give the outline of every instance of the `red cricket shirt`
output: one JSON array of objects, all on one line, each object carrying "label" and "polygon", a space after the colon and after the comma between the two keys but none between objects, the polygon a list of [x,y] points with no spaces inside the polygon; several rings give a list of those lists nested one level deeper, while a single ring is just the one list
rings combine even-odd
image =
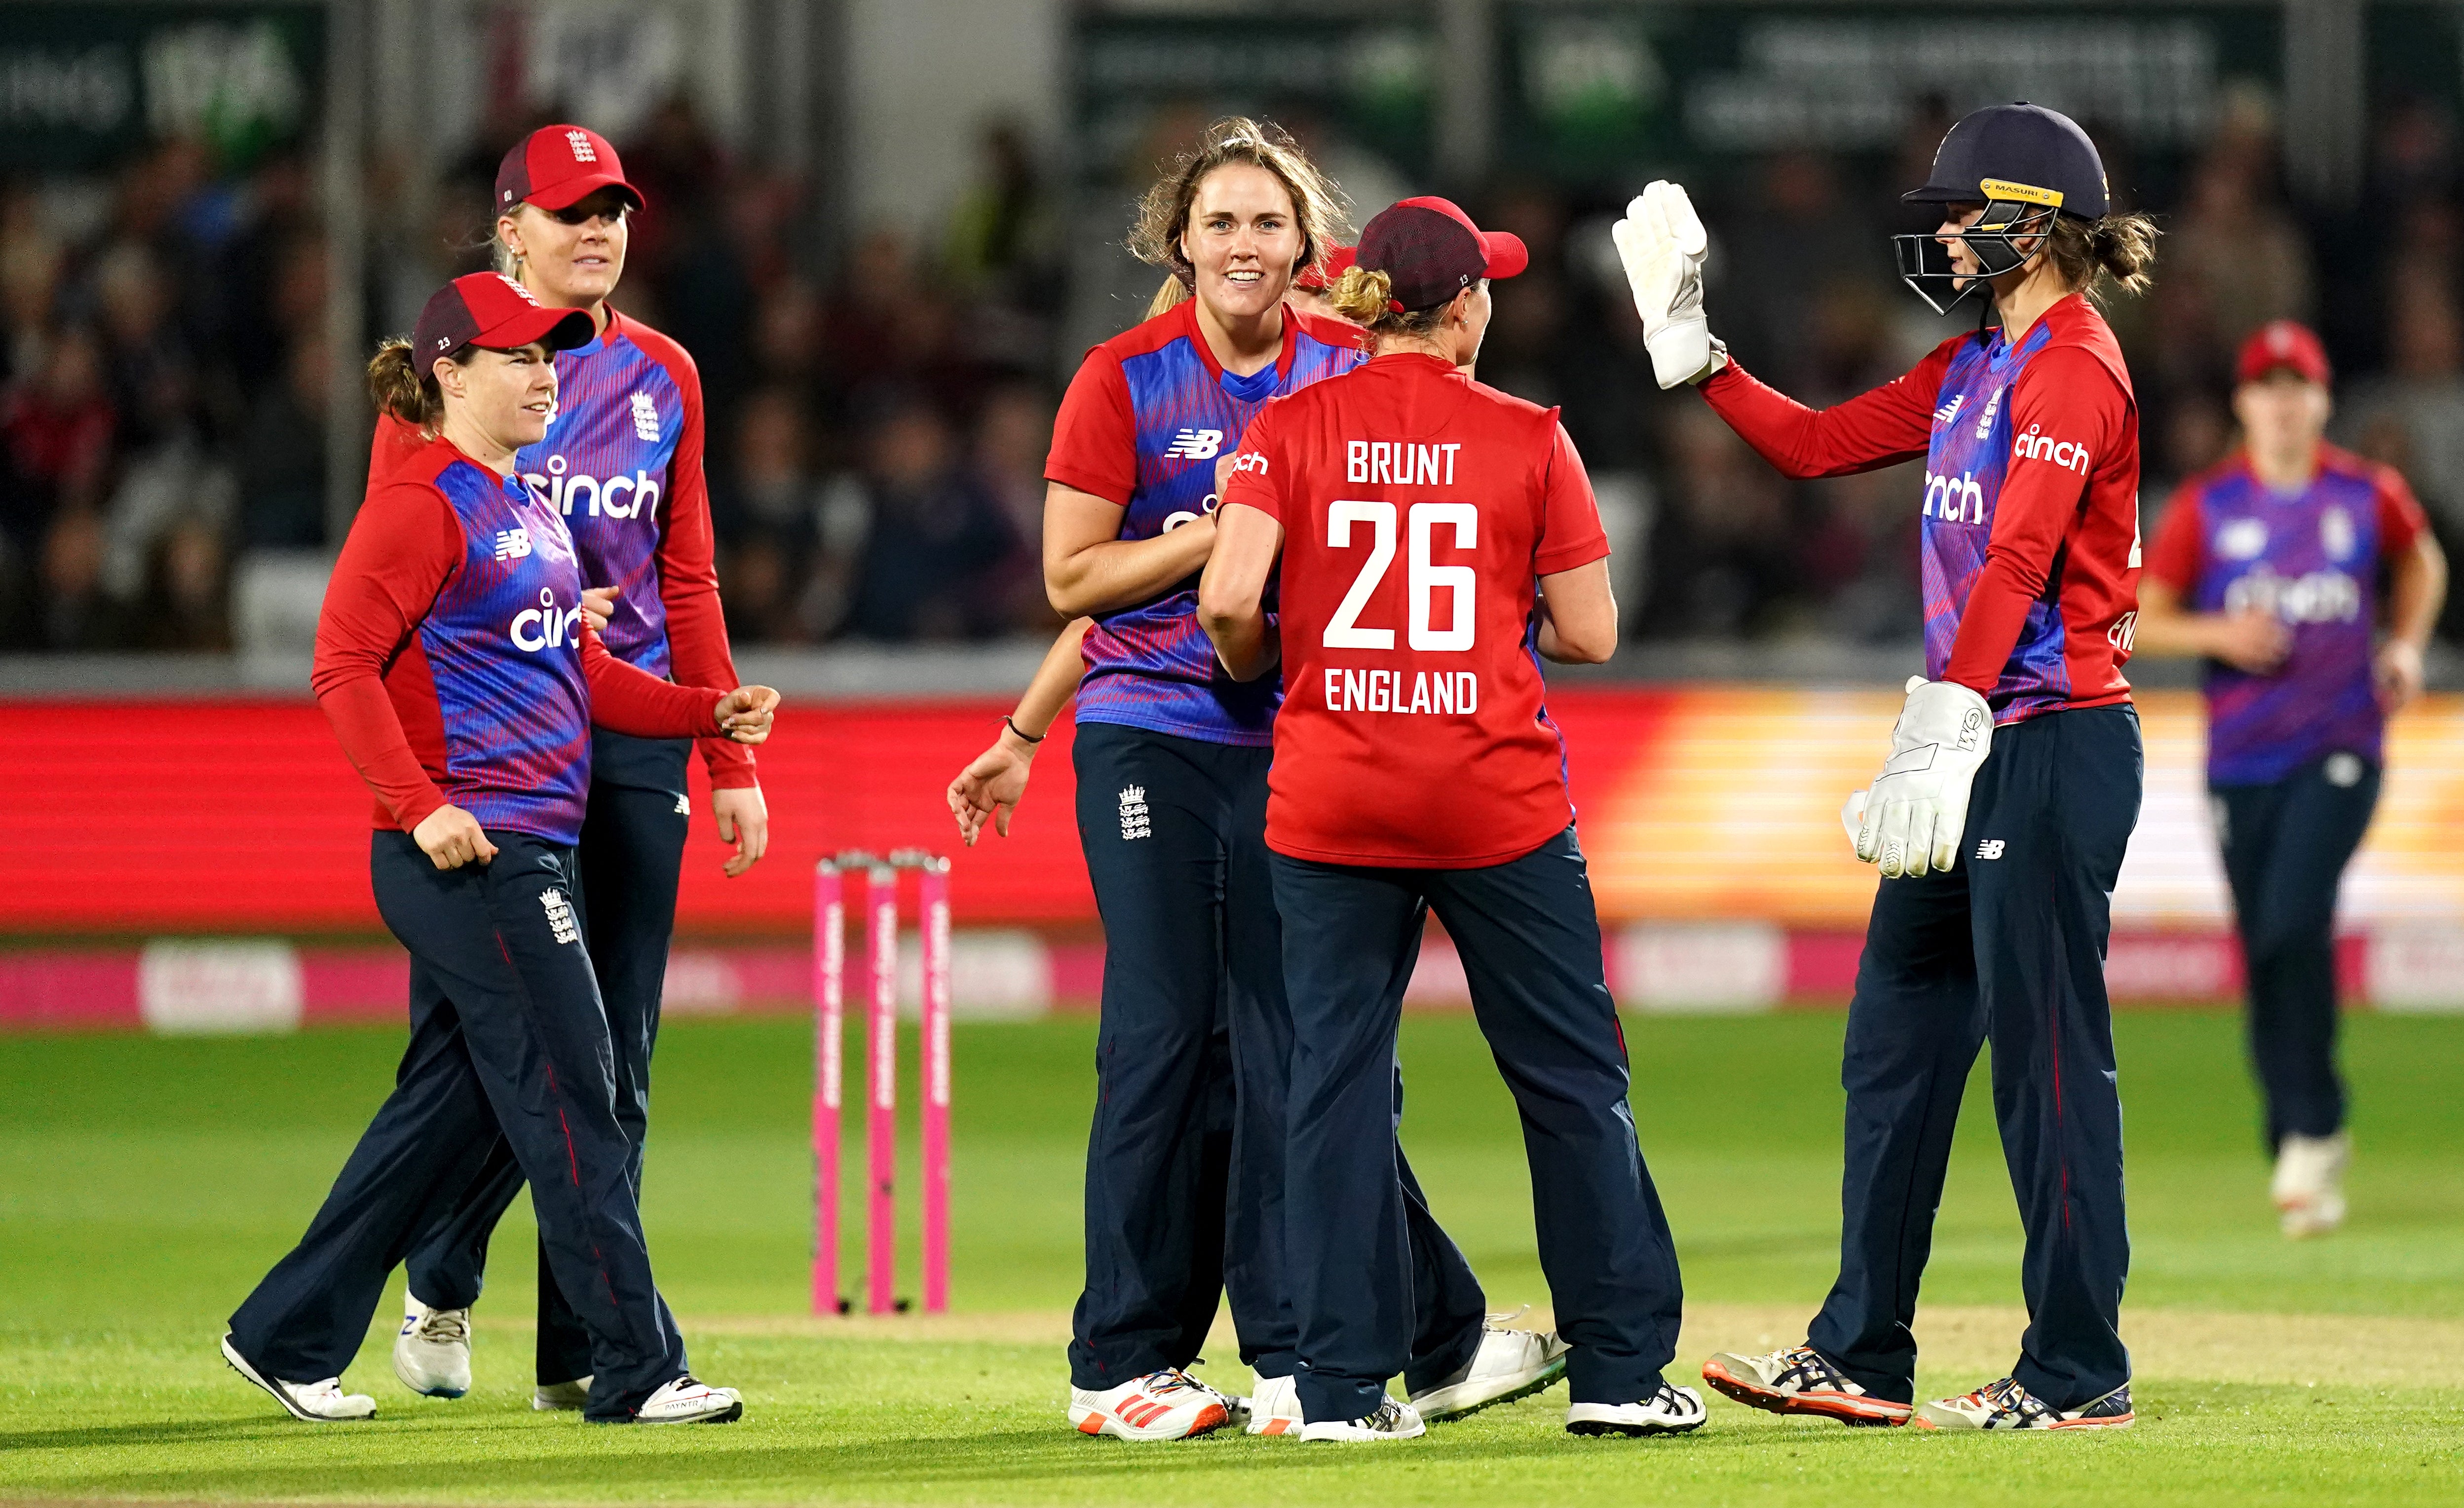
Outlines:
[{"label": "red cricket shirt", "polygon": [[1286,699],[1275,725],[1266,841],[1291,857],[1351,864],[1453,869],[1501,863],[1532,851],[1572,822],[1562,737],[1545,710],[1543,676],[1531,641],[1537,578],[1582,567],[1610,554],[1587,474],[1554,410],[1541,408],[1473,382],[1435,357],[1397,353],[1270,403],[1249,426],[1222,501],[1266,512],[1286,528],[1280,571],[1281,640]]}]

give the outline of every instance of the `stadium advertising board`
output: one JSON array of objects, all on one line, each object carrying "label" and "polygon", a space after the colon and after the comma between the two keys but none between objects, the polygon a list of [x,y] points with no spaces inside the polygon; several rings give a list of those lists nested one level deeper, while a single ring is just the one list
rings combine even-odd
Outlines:
[{"label": "stadium advertising board", "polygon": [[[198,991],[241,1012],[316,1018],[338,1001],[392,1011],[399,966],[363,953],[381,934],[367,882],[368,798],[310,705],[291,702],[169,701],[142,708],[147,739],[68,744],[56,734],[80,710],[55,702],[0,702],[0,763],[20,774],[25,798],[0,809],[0,848],[20,860],[0,872],[0,939],[11,944],[0,1017],[41,1016],[84,1001],[175,1022]],[[1837,816],[1842,796],[1868,781],[1899,700],[1886,690],[1710,686],[1654,689],[1562,689],[1552,698],[1620,994],[1646,1007],[1738,1008],[1845,996],[1876,879],[1851,857]],[[1006,708],[988,701],[840,703],[788,714],[759,760],[776,824],[772,856],[741,880],[723,880],[698,766],[671,991],[684,1009],[730,1009],[798,992],[814,860],[845,848],[951,850],[962,1008],[1023,1009],[1089,996],[1100,969],[1100,930],[1073,824],[1074,789],[1067,748],[1042,759],[1009,838],[954,846],[941,790]],[[2451,1008],[2464,989],[2464,695],[2433,695],[2390,726],[2388,773],[2376,821],[2343,885],[2342,971],[2359,996],[2390,1008]],[[2170,1000],[2230,997],[2241,980],[2202,776],[2203,719],[2194,695],[2159,690],[2141,697],[2147,762],[2146,796],[2115,899],[2116,938],[2108,972],[2118,996]],[[163,951],[165,939],[304,939],[297,958],[257,949]],[[1461,997],[1442,948],[1424,961],[1418,995],[1429,1004]],[[63,821],[61,814],[104,812],[110,822]]]},{"label": "stadium advertising board", "polygon": [[190,140],[205,143],[226,164],[244,165],[270,146],[294,138],[315,115],[323,63],[325,8],[312,4],[211,5],[58,4],[11,4],[0,36],[0,157],[13,168],[62,172],[104,166],[155,141]]}]

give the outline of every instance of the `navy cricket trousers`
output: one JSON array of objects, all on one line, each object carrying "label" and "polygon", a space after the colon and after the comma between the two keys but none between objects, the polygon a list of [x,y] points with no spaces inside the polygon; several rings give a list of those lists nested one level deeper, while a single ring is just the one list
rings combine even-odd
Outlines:
[{"label": "navy cricket trousers", "polygon": [[1530,1170],[1539,1250],[1561,1333],[1572,1344],[1568,1375],[1573,1401],[1621,1404],[1655,1397],[1678,1342],[1683,1293],[1673,1239],[1636,1137],[1623,1037],[1604,976],[1601,936],[1583,856],[1572,826],[1530,854],[1507,863],[1469,869],[1411,869],[1342,865],[1272,856],[1295,1042],[1288,1117],[1287,1242],[1300,1321],[1300,1397],[1309,1421],[1359,1418],[1375,1410],[1388,1379],[1405,1368],[1417,1296],[1388,1087],[1403,996],[1433,908],[1461,953],[1477,1018],[1518,1106]]},{"label": "navy cricket trousers", "polygon": [[592,1383],[586,1417],[623,1421],[653,1390],[686,1372],[685,1346],[654,1283],[630,1178],[633,1147],[614,1111],[612,1045],[582,934],[572,850],[522,833],[490,831],[499,852],[491,863],[440,872],[406,833],[377,832],[372,844],[372,882],[381,915],[437,988],[414,1000],[411,1038],[392,1091],[356,1147],[300,1243],[271,1271],[230,1322],[235,1347],[265,1373],[305,1383],[341,1374],[359,1350],[391,1269],[404,1260],[439,1205],[459,1198],[481,1174],[493,1149],[502,1141],[532,1183],[535,1212],[554,1280],[589,1336]]},{"label": "navy cricket trousers", "polygon": [[[1298,1322],[1287,1275],[1284,1123],[1293,1036],[1283,973],[1283,938],[1264,839],[1269,749],[1216,744],[1118,725],[1081,722],[1073,744],[1079,830],[1106,934],[1107,956],[1096,1060],[1098,1097],[1089,1141],[1085,1199],[1086,1285],[1076,1308],[1069,1356],[1073,1386],[1098,1390],[1197,1359],[1220,1302],[1228,1297],[1243,1360],[1265,1376],[1289,1376],[1297,1366]],[[1410,1214],[1417,1307],[1411,1374],[1433,1381],[1462,1367],[1479,1344],[1486,1300],[1464,1258],[1431,1215],[1407,1165],[1397,1164],[1392,1181]],[[1390,1058],[1382,1082],[1389,1124],[1399,1111],[1400,1079]]]},{"label": "navy cricket trousers", "polygon": [[[691,740],[636,738],[599,729],[593,735],[593,775],[577,858],[586,921],[585,943],[605,1010],[613,1056],[615,1114],[631,1146],[628,1178],[638,1202],[647,1133],[651,1058],[656,1039],[689,820],[685,765]],[[408,1287],[425,1304],[466,1309],[479,1298],[492,1233],[522,1187],[524,1174],[509,1142],[500,1142],[464,1193],[435,1206],[406,1264]],[[567,1382],[590,1375],[590,1337],[554,1279],[543,1242],[538,1252],[536,1378],[542,1385]],[[433,973],[413,960],[413,997],[442,990]]]},{"label": "navy cricket trousers", "polygon": [[1976,775],[1959,861],[1951,871],[1881,882],[1847,1022],[1841,1081],[1847,1091],[1840,1276],[1809,1331],[1809,1344],[1879,1398],[1912,1403],[1916,1345],[1910,1329],[1964,1087],[1982,1043],[1991,1039],[1994,1110],[2026,1235],[2021,1285],[2031,1320],[2013,1376],[2054,1409],[2076,1409],[2129,1382],[2131,1364],[2116,1329],[2127,1267],[2121,1108],[2103,972],[2112,892],[2141,802],[2142,753],[2136,711],[2123,706],[2049,713],[1995,731],[1991,754]]},{"label": "navy cricket trousers", "polygon": [[2279,783],[2210,788],[2244,953],[2248,997],[2246,1027],[2249,1055],[2264,1097],[2265,1146],[2272,1155],[2287,1134],[2327,1137],[2343,1127],[2347,1097],[2335,1061],[2339,1021],[2333,932],[2339,883],[2371,820],[2382,781],[2379,767],[2352,753],[2338,753],[2307,765]]}]

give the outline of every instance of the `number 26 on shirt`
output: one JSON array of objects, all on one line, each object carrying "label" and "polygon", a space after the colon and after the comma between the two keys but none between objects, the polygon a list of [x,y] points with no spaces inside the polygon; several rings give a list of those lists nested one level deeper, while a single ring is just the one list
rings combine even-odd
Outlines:
[{"label": "number 26 on shirt", "polygon": [[[1467,564],[1434,565],[1429,558],[1436,531],[1449,529],[1452,549],[1470,550],[1477,548],[1478,511],[1471,503],[1420,501],[1408,508],[1408,647],[1421,651],[1469,651],[1475,645],[1474,569]],[[1390,650],[1396,646],[1393,627],[1364,627],[1357,622],[1396,557],[1397,514],[1395,503],[1379,500],[1337,500],[1329,504],[1326,539],[1329,549],[1353,549],[1353,525],[1370,525],[1367,559],[1323,632],[1322,643],[1328,648]],[[1433,599],[1441,588],[1448,598],[1447,627],[1433,626]]]}]

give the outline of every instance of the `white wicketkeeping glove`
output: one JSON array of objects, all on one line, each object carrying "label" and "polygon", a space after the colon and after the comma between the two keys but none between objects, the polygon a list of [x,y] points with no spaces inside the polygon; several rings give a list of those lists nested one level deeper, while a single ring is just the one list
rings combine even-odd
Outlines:
[{"label": "white wicketkeeping glove", "polygon": [[1703,295],[1703,268],[1707,251],[1706,233],[1683,186],[1664,181],[1654,181],[1634,200],[1612,232],[1645,330],[1645,341],[1659,385],[1664,390],[1705,379],[1725,365],[1726,348],[1709,335]]},{"label": "white wicketkeeping glove", "polygon": [[1987,700],[1966,686],[1913,677],[1906,684],[1907,700],[1893,732],[1892,754],[1870,790],[1851,794],[1841,815],[1860,861],[1878,863],[1884,878],[1916,877],[1954,867],[1965,825],[1972,779],[1990,752],[1993,721]]}]

